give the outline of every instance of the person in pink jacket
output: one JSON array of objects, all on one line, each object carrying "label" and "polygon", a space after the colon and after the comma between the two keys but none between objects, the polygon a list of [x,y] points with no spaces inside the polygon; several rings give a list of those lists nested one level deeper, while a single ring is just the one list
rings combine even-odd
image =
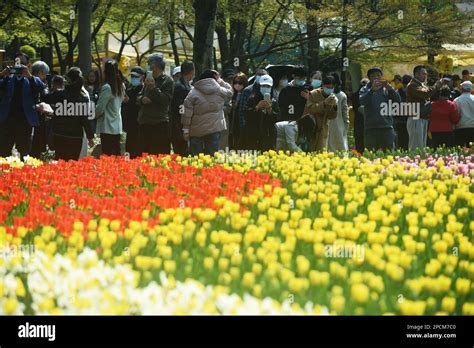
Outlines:
[{"label": "person in pink jacket", "polygon": [[224,103],[232,98],[233,92],[232,87],[222,79],[217,71],[213,70],[206,70],[200,76],[198,81],[194,83],[194,87],[189,93],[184,102],[184,114],[182,115],[183,133],[184,139],[190,143],[190,151],[193,156],[202,153],[213,155],[216,152],[220,150],[221,132],[227,129],[224,113]]}]

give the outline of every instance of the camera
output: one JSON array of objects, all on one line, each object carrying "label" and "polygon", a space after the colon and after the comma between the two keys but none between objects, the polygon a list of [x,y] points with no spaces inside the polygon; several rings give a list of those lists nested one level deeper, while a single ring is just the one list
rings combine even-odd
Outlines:
[{"label": "camera", "polygon": [[21,66],[15,66],[13,67],[9,67],[10,74],[21,75],[22,72],[24,68]]}]

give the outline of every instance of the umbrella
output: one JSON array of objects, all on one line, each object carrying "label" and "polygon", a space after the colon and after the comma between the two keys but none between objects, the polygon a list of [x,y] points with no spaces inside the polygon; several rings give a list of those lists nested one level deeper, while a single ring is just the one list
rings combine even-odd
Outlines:
[{"label": "umbrella", "polygon": [[[295,67],[298,67],[295,65],[274,65],[270,64],[265,67],[265,68],[270,76],[275,80],[281,78],[281,76],[286,75],[291,79],[291,76]],[[254,76],[251,76],[248,81],[249,81],[249,84],[252,84],[254,80]]]}]

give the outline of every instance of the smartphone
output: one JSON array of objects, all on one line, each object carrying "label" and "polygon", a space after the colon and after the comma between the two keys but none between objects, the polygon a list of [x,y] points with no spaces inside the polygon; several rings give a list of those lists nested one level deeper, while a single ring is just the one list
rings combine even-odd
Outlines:
[{"label": "smartphone", "polygon": [[19,75],[21,75],[23,70],[23,67],[21,66],[16,66],[12,67],[9,67],[10,74]]},{"label": "smartphone", "polygon": [[271,104],[271,95],[269,93],[265,93],[264,96],[264,100],[269,103]]},{"label": "smartphone", "polygon": [[153,81],[154,81],[153,75],[152,71],[147,71],[146,78],[146,80]]}]

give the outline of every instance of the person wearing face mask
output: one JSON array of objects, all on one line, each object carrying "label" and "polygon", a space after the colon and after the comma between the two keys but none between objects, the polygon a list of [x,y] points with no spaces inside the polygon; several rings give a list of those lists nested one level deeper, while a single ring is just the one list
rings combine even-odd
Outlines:
[{"label": "person wearing face mask", "polygon": [[281,90],[288,86],[288,82],[289,83],[287,75],[282,75],[279,79],[275,79],[274,84],[273,91],[273,95],[274,99],[278,102],[279,97]]},{"label": "person wearing face mask", "polygon": [[318,70],[311,73],[311,87],[314,89],[320,88],[322,85],[322,76],[323,76],[322,72]]},{"label": "person wearing face mask", "polygon": [[310,151],[322,151],[328,148],[329,121],[337,117],[337,97],[334,95],[335,77],[327,75],[322,78],[322,86],[314,89],[309,93],[306,105],[304,110],[304,114],[310,114],[313,118],[316,125],[314,131],[314,135],[311,140],[310,147]]},{"label": "person wearing face mask", "polygon": [[273,80],[270,75],[263,75],[259,82],[260,86],[258,91],[253,94],[249,99],[246,115],[246,127],[244,132],[245,148],[249,150],[254,150],[265,151],[273,148],[275,140],[275,128],[274,126],[277,120],[278,112],[278,105],[271,95],[272,92]]},{"label": "person wearing face mask", "polygon": [[278,103],[280,111],[280,116],[279,120],[298,120],[303,114],[306,102],[305,93],[311,89],[306,83],[308,75],[307,70],[303,67],[298,67],[293,70],[294,79],[280,92]]},{"label": "person wearing face mask", "polygon": [[145,72],[142,68],[137,66],[131,69],[130,78],[130,84],[126,91],[126,96],[122,104],[122,114],[123,128],[126,133],[126,138],[125,151],[129,154],[132,159],[140,156],[141,150],[139,132],[139,126],[137,120],[140,109],[139,105],[137,103],[137,98],[142,90],[145,76]]},{"label": "person wearing face mask", "polygon": [[173,95],[174,83],[171,77],[164,73],[166,63],[163,54],[157,53],[153,53],[148,58],[148,63],[149,69],[147,73],[142,91],[137,99],[141,107],[139,113],[138,120],[140,131],[140,137],[144,152],[151,154],[169,154],[171,150],[170,127],[170,106]]},{"label": "person wearing face mask", "polygon": [[337,116],[329,121],[328,150],[328,151],[332,152],[343,151],[348,151],[348,138],[349,116],[347,99],[347,95],[341,90],[341,81],[339,75],[335,72],[329,73],[329,75],[334,77],[335,81],[335,86],[333,92],[336,97],[338,101],[337,110]]},{"label": "person wearing face mask", "polygon": [[229,149],[238,149],[241,144],[241,131],[239,119],[239,113],[240,101],[242,92],[248,83],[248,79],[246,75],[240,72],[234,76],[232,83],[233,91],[233,95],[231,103],[231,110],[229,116]]},{"label": "person wearing face mask", "polygon": [[266,70],[262,68],[258,68],[255,72],[254,78],[254,82],[250,85],[244,88],[241,94],[240,98],[239,113],[239,117],[240,129],[244,129],[245,125],[245,116],[247,109],[248,104],[248,100],[252,94],[259,90],[259,81],[262,76],[268,74]]},{"label": "person wearing face mask", "polygon": [[190,82],[194,79],[195,73],[195,68],[194,63],[190,60],[185,60],[181,66],[181,77],[175,82],[174,86],[173,97],[171,103],[171,143],[173,148],[173,152],[182,156],[185,156],[188,152],[188,147],[187,143],[183,138],[183,127],[181,122],[181,118],[184,113],[184,101],[192,88]]},{"label": "person wearing face mask", "polygon": [[390,84],[387,80],[382,80],[382,69],[375,67],[368,70],[367,75],[370,81],[366,86],[361,89],[360,94],[360,102],[364,107],[364,140],[366,149],[371,150],[390,150],[394,149],[395,143],[395,135],[393,123],[393,117],[390,115],[384,115],[382,112],[383,105],[387,105],[390,100],[396,103],[400,103],[400,97],[398,93]]}]

